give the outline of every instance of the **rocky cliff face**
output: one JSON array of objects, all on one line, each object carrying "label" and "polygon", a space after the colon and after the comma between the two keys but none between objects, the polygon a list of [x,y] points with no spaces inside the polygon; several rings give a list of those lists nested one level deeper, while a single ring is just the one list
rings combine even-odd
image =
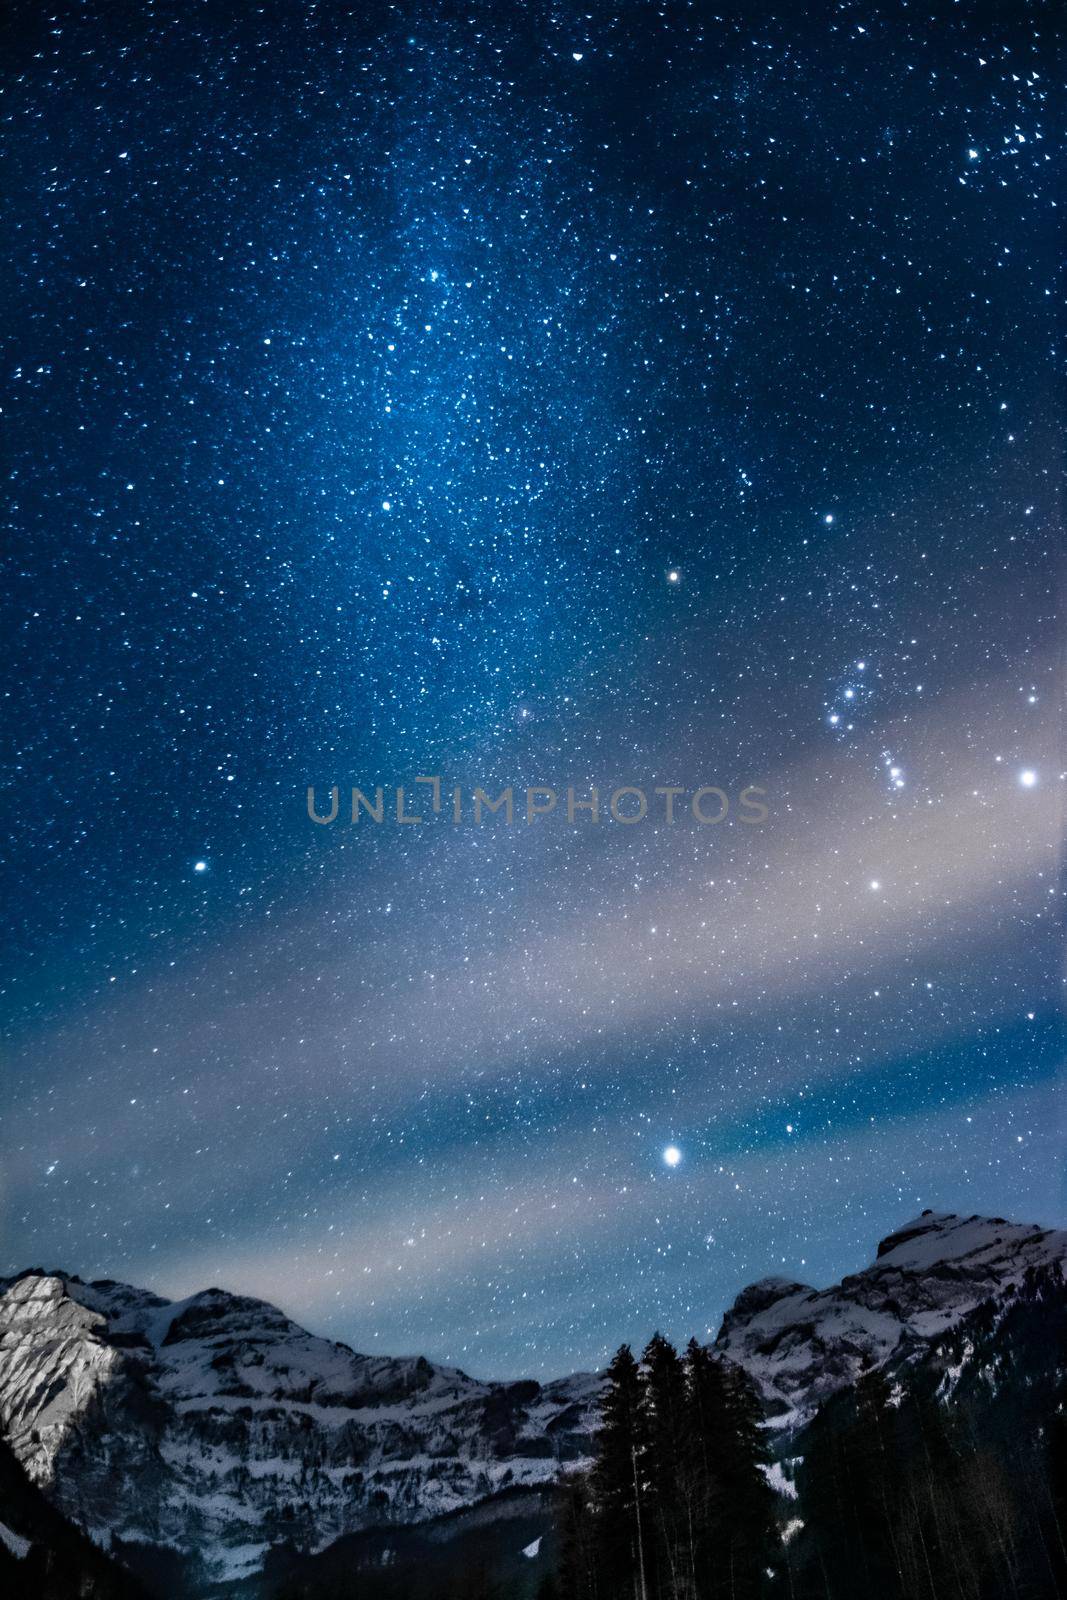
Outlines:
[{"label": "rocky cliff face", "polygon": [[177,1304],[111,1281],[88,1284],[62,1274],[33,1272],[2,1285],[0,1296],[0,1426],[26,1471],[62,1511],[90,1533],[206,1553],[208,1576],[233,1576],[255,1568],[270,1545],[283,1539],[309,1549],[321,1548],[343,1534],[380,1523],[418,1521],[477,1501],[508,1485],[544,1483],[566,1462],[587,1454],[595,1409],[596,1379],[581,1375],[553,1383],[485,1383],[423,1359],[369,1358],[306,1333],[269,1304],[212,1289]]},{"label": "rocky cliff face", "polygon": [[779,1278],[764,1279],[743,1291],[723,1320],[715,1348],[744,1367],[758,1384],[771,1422],[790,1427],[806,1420],[825,1397],[856,1379],[865,1364],[881,1365],[914,1359],[984,1301],[1001,1299],[1022,1281],[1028,1269],[1067,1262],[1067,1232],[1009,1223],[1003,1220],[927,1212],[880,1242],[874,1265],[824,1291]]},{"label": "rocky cliff face", "polygon": [[[0,1284],[0,1428],[29,1476],[73,1522],[98,1538],[161,1544],[200,1555],[208,1578],[255,1571],[269,1546],[283,1542],[311,1552],[364,1528],[422,1521],[485,1499],[505,1487],[546,1483],[566,1464],[589,1455],[600,1381],[587,1373],[550,1383],[486,1383],[422,1359],[372,1358],[308,1334],[269,1304],[210,1289],[178,1304],[124,1285],[34,1271]],[[791,1432],[831,1393],[854,1380],[864,1365],[904,1362],[931,1348],[984,1301],[1005,1299],[1030,1269],[1067,1261],[1067,1234],[988,1219],[927,1213],[881,1242],[874,1265],[825,1291],[774,1277],[743,1290],[724,1319],[716,1348],[746,1368],[761,1388],[770,1421]]]}]

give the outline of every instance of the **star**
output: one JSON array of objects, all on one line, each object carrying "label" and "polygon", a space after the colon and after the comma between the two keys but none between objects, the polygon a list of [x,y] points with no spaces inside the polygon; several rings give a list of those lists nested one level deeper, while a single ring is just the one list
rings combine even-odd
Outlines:
[{"label": "star", "polygon": [[682,1162],[682,1152],[678,1147],[672,1144],[667,1146],[663,1151],[662,1158],[665,1164],[670,1168],[675,1168]]}]

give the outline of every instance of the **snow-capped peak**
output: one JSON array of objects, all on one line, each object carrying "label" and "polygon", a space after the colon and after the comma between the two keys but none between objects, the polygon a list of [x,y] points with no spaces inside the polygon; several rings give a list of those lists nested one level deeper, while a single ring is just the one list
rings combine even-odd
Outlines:
[{"label": "snow-capped peak", "polygon": [[720,1351],[746,1368],[759,1384],[770,1414],[785,1424],[811,1412],[822,1399],[854,1378],[865,1365],[883,1363],[892,1356],[904,1357],[946,1331],[983,1301],[1010,1293],[1029,1269],[1067,1260],[1067,1233],[987,1218],[926,1211],[881,1240],[874,1264],[829,1289],[818,1290],[781,1279],[766,1279],[743,1290],[725,1316],[716,1343]]}]

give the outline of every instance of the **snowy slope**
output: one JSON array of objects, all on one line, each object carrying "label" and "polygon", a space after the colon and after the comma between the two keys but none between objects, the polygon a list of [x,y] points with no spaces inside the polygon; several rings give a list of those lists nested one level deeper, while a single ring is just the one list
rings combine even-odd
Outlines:
[{"label": "snowy slope", "polygon": [[588,1451],[597,1381],[582,1375],[547,1385],[485,1383],[419,1358],[371,1358],[308,1334],[272,1306],[212,1289],[176,1304],[124,1285],[35,1272],[0,1287],[0,1425],[24,1467],[55,1503],[90,1533],[207,1551],[213,1576],[254,1569],[271,1543],[284,1539],[314,1550],[351,1531],[389,1521],[413,1522],[472,1503],[509,1484],[539,1484]]},{"label": "snowy slope", "polygon": [[770,1418],[785,1426],[804,1420],[827,1395],[854,1379],[867,1361],[876,1365],[913,1356],[985,1300],[1000,1297],[1021,1281],[1028,1268],[1067,1262],[1067,1232],[1009,1223],[1004,1220],[926,1212],[880,1242],[874,1265],[824,1291],[779,1278],[764,1279],[743,1291],[725,1317],[715,1347],[745,1368],[760,1387]]}]

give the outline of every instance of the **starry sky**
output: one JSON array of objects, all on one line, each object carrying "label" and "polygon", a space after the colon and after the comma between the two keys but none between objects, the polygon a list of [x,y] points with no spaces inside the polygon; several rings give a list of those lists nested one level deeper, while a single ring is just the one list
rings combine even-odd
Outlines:
[{"label": "starry sky", "polygon": [[[1059,410],[1053,373],[1059,218],[1049,108],[1053,7],[1037,4],[543,4],[109,3],[15,6],[5,29],[5,344],[5,1066],[0,1087],[0,1271],[40,1265],[187,1294],[213,1283],[270,1298],[313,1329],[380,1353],[422,1352],[482,1375],[555,1374],[601,1362],[621,1340],[709,1333],[743,1284],[770,1272],[822,1284],[865,1263],[880,1237],[925,1206],[1064,1223],[1057,637]],[[516,816],[451,817],[451,790],[515,788]],[[349,790],[381,785],[385,819],[348,821]],[[606,808],[622,785],[648,793],[647,817],[622,824]],[[708,785],[731,800],[722,823],[698,823],[688,797]],[[748,784],[765,790],[766,820],[745,825],[737,798]],[[557,810],[525,822],[526,788],[555,788]],[[308,786],[325,812],[334,783],[343,796],[336,823],[308,819]],[[567,786],[603,810],[565,815]],[[422,823],[396,822],[395,786]],[[658,786],[683,790],[669,824]]]}]

